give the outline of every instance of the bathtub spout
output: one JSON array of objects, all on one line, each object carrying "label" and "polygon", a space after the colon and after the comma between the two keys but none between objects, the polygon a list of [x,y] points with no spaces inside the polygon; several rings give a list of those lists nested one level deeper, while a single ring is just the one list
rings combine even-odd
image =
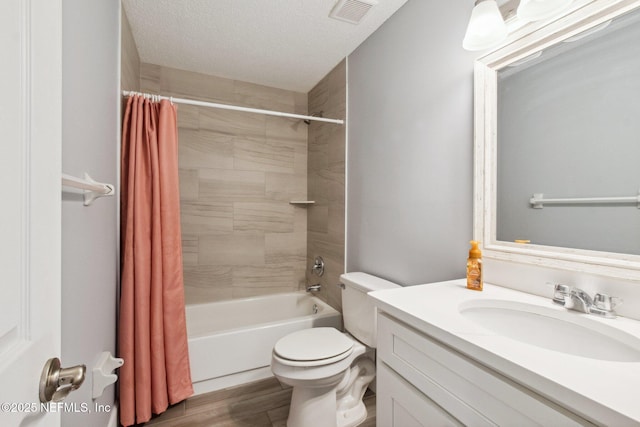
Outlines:
[{"label": "bathtub spout", "polygon": [[315,293],[320,291],[321,289],[321,284],[315,284],[317,285],[313,285],[307,286],[306,291],[309,292]]}]

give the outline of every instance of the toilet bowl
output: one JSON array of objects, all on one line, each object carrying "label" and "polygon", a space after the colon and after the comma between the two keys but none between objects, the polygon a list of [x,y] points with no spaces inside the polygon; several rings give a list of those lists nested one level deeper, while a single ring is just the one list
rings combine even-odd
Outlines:
[{"label": "toilet bowl", "polygon": [[287,422],[287,427],[355,427],[366,419],[367,413],[362,397],[375,376],[375,364],[372,359],[375,345],[376,319],[375,307],[366,295],[370,291],[395,287],[399,285],[364,273],[349,273],[341,276],[341,281],[344,285],[342,296],[345,329],[355,335],[344,333],[334,328],[321,327],[297,331],[282,338],[275,344],[272,354],[271,370],[281,383],[293,386],[289,416]]}]

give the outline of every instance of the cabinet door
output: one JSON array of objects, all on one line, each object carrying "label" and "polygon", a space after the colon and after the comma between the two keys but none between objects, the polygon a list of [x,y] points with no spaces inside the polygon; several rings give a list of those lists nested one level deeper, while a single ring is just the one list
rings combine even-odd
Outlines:
[{"label": "cabinet door", "polygon": [[462,426],[458,421],[389,368],[385,363],[378,361],[377,368],[377,400],[376,405],[377,409],[376,418],[378,427],[439,427]]},{"label": "cabinet door", "polygon": [[525,427],[544,426],[565,427],[594,426],[591,423],[524,387],[416,330],[380,312],[378,319],[378,358],[401,376],[409,381],[414,387],[465,425],[474,426],[488,426],[492,425]]}]

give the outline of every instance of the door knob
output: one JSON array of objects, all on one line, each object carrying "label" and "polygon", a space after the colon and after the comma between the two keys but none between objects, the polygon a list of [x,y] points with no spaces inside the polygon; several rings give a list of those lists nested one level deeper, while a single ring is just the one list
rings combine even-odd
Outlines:
[{"label": "door knob", "polygon": [[59,358],[51,358],[46,362],[41,375],[39,391],[39,398],[42,403],[52,402],[57,402],[65,399],[68,394],[81,386],[85,378],[86,369],[86,365],[79,365],[67,368],[62,368]]}]

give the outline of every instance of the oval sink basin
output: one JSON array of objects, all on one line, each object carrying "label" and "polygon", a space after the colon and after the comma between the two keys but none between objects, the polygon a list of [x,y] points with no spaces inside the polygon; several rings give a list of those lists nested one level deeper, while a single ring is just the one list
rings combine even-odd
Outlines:
[{"label": "oval sink basin", "polygon": [[461,304],[459,308],[461,314],[470,321],[496,334],[528,344],[546,349],[588,358],[611,361],[626,362],[640,362],[640,339],[623,331],[575,312],[556,310],[547,307],[504,300],[473,300]]}]

